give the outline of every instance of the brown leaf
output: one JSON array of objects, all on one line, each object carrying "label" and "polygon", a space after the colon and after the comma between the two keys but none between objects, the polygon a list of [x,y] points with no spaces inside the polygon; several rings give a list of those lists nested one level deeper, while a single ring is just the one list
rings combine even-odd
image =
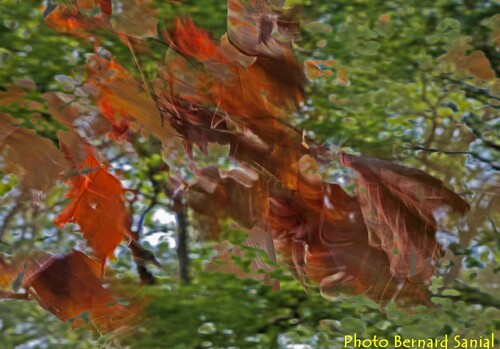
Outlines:
[{"label": "brown leaf", "polygon": [[[124,34],[128,36],[140,39],[157,36],[157,27],[158,21],[155,16],[157,12],[152,9],[150,2],[145,0],[120,0],[120,12],[116,11],[113,14],[111,18],[111,26],[116,32]],[[109,10],[105,8],[110,15],[111,9],[109,5]],[[101,8],[103,8],[103,1],[101,1]]]},{"label": "brown leaf", "polygon": [[30,90],[35,90],[37,86],[36,85],[31,79],[17,79],[16,81],[15,79],[15,84],[20,87]]},{"label": "brown leaf", "polygon": [[350,294],[364,294],[379,302],[384,302],[396,298],[425,303],[428,299],[423,280],[412,280],[392,274],[388,257],[383,250],[371,246],[368,242],[368,234],[359,205],[355,199],[348,196],[339,185],[324,183],[318,179],[300,177],[297,193],[291,196],[284,194],[273,196],[270,201],[269,226],[272,233],[279,260],[291,269],[302,283],[307,286],[318,286],[325,297],[333,297],[340,292],[346,292]]},{"label": "brown leaf", "polygon": [[[277,119],[284,111],[302,99],[303,72],[292,57],[281,60],[261,55],[253,63],[245,68],[240,65],[241,57],[226,57],[227,52],[209,38],[206,32],[197,28],[191,21],[178,22],[172,37],[167,37],[177,52],[183,54],[186,58],[179,57],[170,53],[167,57],[169,65],[165,67],[155,85],[159,106],[164,117],[185,141],[189,153],[194,142],[205,152],[208,143],[230,144],[230,155],[239,161],[251,164],[257,163],[281,180],[289,189],[294,189],[297,181],[297,160],[309,150],[296,140],[302,140],[301,134],[292,131]],[[187,59],[198,61],[202,65],[202,69],[194,69]]]},{"label": "brown leaf", "polygon": [[105,289],[101,283],[103,275],[100,263],[91,259],[80,251],[75,250],[71,253],[63,256],[55,256],[39,264],[38,268],[25,278],[23,286],[40,305],[63,321],[67,321],[75,318],[84,312],[88,312],[95,325],[103,332],[108,332],[124,326],[125,307],[117,302],[109,290]]},{"label": "brown leaf", "polygon": [[190,186],[187,192],[187,197],[189,205],[198,212],[208,216],[222,218],[227,216],[231,217],[245,227],[250,228],[259,222],[262,222],[268,211],[267,189],[263,184],[258,174],[253,169],[242,167],[236,168],[228,171],[218,170],[213,167],[209,167],[202,170],[198,173],[198,177]]},{"label": "brown leaf", "polygon": [[437,210],[449,208],[462,215],[469,209],[468,204],[456,194],[445,187],[441,181],[429,175],[422,171],[401,166],[390,162],[372,158],[361,157],[340,153],[342,164],[355,170],[357,175],[357,198],[360,204],[364,220],[368,229],[370,245],[384,250],[389,258],[391,265],[391,273],[398,277],[416,277],[426,281],[432,276],[434,269],[434,261],[440,254],[440,248],[435,237],[437,223],[434,215]]},{"label": "brown leaf", "polygon": [[112,1],[110,0],[99,0],[99,4],[102,12],[107,15],[111,15],[112,13]]},{"label": "brown leaf", "polygon": [[24,285],[25,281],[40,270],[41,266],[53,258],[52,255],[39,250],[31,250],[28,255],[22,254],[18,254],[11,256],[0,254],[0,292],[4,292],[0,298],[8,298],[9,295],[15,294],[16,289],[20,288]]},{"label": "brown leaf", "polygon": [[485,80],[492,80],[496,78],[495,72],[491,67],[491,65],[484,52],[480,51],[473,51],[470,55],[466,56],[466,60],[464,63],[464,68],[468,70],[471,74],[480,79]]},{"label": "brown leaf", "polygon": [[18,86],[10,85],[5,85],[6,91],[1,91],[0,89],[0,106],[4,106],[20,101],[25,95],[26,94],[22,88]]},{"label": "brown leaf", "polygon": [[34,131],[15,125],[18,123],[9,114],[0,113],[0,151],[4,159],[4,171],[14,173],[20,181],[19,185],[24,197],[35,192],[32,191],[47,191],[54,183],[65,168],[67,164],[62,154],[57,148],[49,139],[38,137]]},{"label": "brown leaf", "polygon": [[191,81],[190,85],[195,84],[197,93],[186,98],[204,104],[209,103],[233,115],[244,116],[250,115],[263,117],[268,115],[277,116],[283,113],[283,109],[299,103],[303,96],[304,75],[301,67],[293,57],[289,49],[285,50],[285,55],[277,57],[264,55],[259,55],[253,63],[245,68],[240,65],[241,57],[237,56],[226,56],[228,51],[212,40],[205,31],[196,27],[191,20],[178,22],[172,38],[166,38],[179,53],[198,61],[206,66],[204,70],[194,71],[196,75],[192,76],[193,72],[182,70],[182,67],[169,67],[164,71],[169,74],[163,79],[173,82],[179,81],[180,86],[185,85],[186,75]]},{"label": "brown leaf", "polygon": [[448,62],[455,66],[458,71],[472,75],[476,78],[489,81],[496,78],[495,72],[491,67],[490,63],[483,51],[474,51],[467,55],[466,56],[466,51],[471,48],[467,41],[464,40],[455,45],[450,47],[445,55],[439,58],[441,61]]}]

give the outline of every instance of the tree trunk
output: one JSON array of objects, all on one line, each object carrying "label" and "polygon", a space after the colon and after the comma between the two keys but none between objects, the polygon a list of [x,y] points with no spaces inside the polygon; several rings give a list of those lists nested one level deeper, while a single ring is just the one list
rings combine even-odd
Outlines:
[{"label": "tree trunk", "polygon": [[156,262],[154,256],[151,252],[147,251],[140,246],[138,234],[134,234],[132,231],[132,239],[128,246],[131,250],[133,259],[136,265],[138,274],[143,285],[151,285],[155,284],[155,279],[153,274],[148,270],[147,265],[148,262]]}]

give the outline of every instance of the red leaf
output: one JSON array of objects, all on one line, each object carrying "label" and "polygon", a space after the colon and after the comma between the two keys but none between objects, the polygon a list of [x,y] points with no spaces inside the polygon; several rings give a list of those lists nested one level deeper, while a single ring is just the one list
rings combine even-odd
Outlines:
[{"label": "red leaf", "polygon": [[96,159],[89,148],[87,147],[88,157],[78,166],[78,170],[84,170],[89,173],[73,177],[69,182],[72,187],[67,194],[72,200],[68,206],[55,218],[54,223],[61,228],[68,223],[75,223],[79,225],[89,245],[93,250],[96,257],[103,262],[113,252],[124,236],[129,235],[130,223],[124,200],[124,191],[119,180],[107,172]]},{"label": "red leaf", "polygon": [[101,10],[104,14],[109,15],[109,16],[112,15],[112,4],[111,0],[100,0],[99,3]]},{"label": "red leaf", "polygon": [[176,19],[176,25],[174,33],[174,41],[170,40],[174,45],[173,47],[178,51],[184,54],[195,58],[200,61],[214,60],[228,63],[229,59],[223,55],[219,47],[211,38],[208,32],[195,26],[191,18],[184,21],[180,19]]}]

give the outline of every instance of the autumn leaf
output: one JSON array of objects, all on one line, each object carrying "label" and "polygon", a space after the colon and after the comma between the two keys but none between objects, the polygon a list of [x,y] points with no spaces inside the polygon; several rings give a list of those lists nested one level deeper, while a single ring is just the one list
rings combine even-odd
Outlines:
[{"label": "autumn leaf", "polygon": [[[122,0],[119,2],[120,6],[120,11],[115,11],[111,18],[111,27],[118,33],[124,34],[131,37],[141,39],[157,36],[157,27],[158,21],[155,16],[156,12],[152,8],[149,1],[141,0]],[[101,8],[105,7],[104,13],[111,15],[111,0],[101,1]],[[110,5],[103,4],[107,2]]]},{"label": "autumn leaf", "polygon": [[107,99],[103,98],[98,102],[99,109],[100,107],[101,114],[105,116],[107,120],[111,123],[112,127],[110,132],[108,132],[108,136],[110,139],[119,140],[124,139],[130,141],[134,140],[128,133],[130,127],[130,123],[122,117],[127,114],[126,113],[118,111],[111,105]]},{"label": "autumn leaf", "polygon": [[101,14],[93,16],[90,16],[80,11],[77,5],[72,3],[63,3],[58,5],[55,9],[48,13],[44,20],[47,25],[61,32],[65,33],[84,39],[90,39],[92,36],[97,42],[100,40],[98,36],[93,36],[90,32],[97,29],[101,29],[111,30],[111,25],[108,16]]},{"label": "autumn leaf", "polygon": [[78,224],[94,254],[102,264],[112,254],[117,246],[124,237],[129,235],[130,224],[129,215],[125,206],[124,191],[119,180],[108,172],[106,168],[102,166],[94,156],[91,149],[87,148],[87,158],[78,166],[78,170],[95,170],[71,178],[68,183],[72,186],[67,195],[71,200],[68,206],[55,218],[54,223],[61,228],[68,223]]},{"label": "autumn leaf", "polygon": [[[93,325],[103,333],[114,331],[120,331],[131,324],[138,311],[140,304],[125,306],[119,303],[111,291],[102,285],[103,277],[103,270],[100,262],[89,257],[76,249],[66,255],[52,255],[35,249],[28,255],[15,255],[8,264],[0,254],[0,299],[23,299],[36,300],[39,305],[63,321],[71,320],[73,326],[80,326],[84,321],[81,317],[84,313],[88,313]],[[12,287],[13,280],[20,280],[18,287],[24,289],[26,293],[15,293]]]},{"label": "autumn leaf", "polygon": [[160,140],[165,142],[175,134],[169,125],[162,123],[162,117],[152,97],[148,95],[131,74],[122,66],[114,60],[108,60],[97,55],[89,55],[87,59],[88,83],[87,88],[97,90],[96,100],[106,118],[112,122],[115,120],[122,120],[128,123],[128,127],[134,130],[139,130],[144,127],[150,134],[155,136]]},{"label": "autumn leaf", "polygon": [[[155,16],[155,12],[147,1],[137,0],[122,0],[118,4],[120,11],[112,11],[112,0],[86,1],[79,0],[78,3],[64,3],[60,4],[46,16],[45,21],[48,25],[59,31],[91,41],[95,44],[100,42],[100,36],[92,33],[97,29],[101,29],[113,32],[119,36],[125,36],[138,39],[156,36],[158,21]],[[101,13],[92,16],[83,11],[92,9],[98,2]]]},{"label": "autumn leaf", "polygon": [[28,252],[17,253],[11,256],[3,254],[0,254],[0,299],[6,299],[10,298],[19,299],[29,299],[29,293],[21,293],[21,289],[27,290],[24,286],[26,279],[38,272],[39,272],[41,266],[44,265],[52,259],[53,255],[42,251],[33,249]]},{"label": "autumn leaf", "polygon": [[490,63],[484,52],[476,50],[467,55],[465,52],[471,48],[467,40],[463,40],[458,43],[449,47],[446,54],[439,58],[441,61],[451,63],[458,71],[475,77],[478,79],[489,81],[494,80],[496,76],[495,72],[492,68]]},{"label": "autumn leaf", "polygon": [[212,166],[201,170],[197,178],[189,187],[187,191],[187,195],[188,203],[198,212],[209,216],[222,218],[228,216],[249,229],[259,222],[262,222],[267,215],[268,207],[268,202],[267,189],[263,184],[258,173],[249,168],[240,167],[228,171],[218,170]]},{"label": "autumn leaf", "polygon": [[391,265],[391,273],[398,277],[416,277],[426,281],[432,276],[434,269],[434,261],[441,255],[441,250],[435,238],[437,223],[435,216],[437,210],[448,208],[462,215],[469,209],[469,205],[459,196],[444,186],[443,182],[431,176],[420,170],[404,167],[390,162],[372,158],[355,156],[344,153],[340,154],[342,164],[356,171],[357,179],[357,196],[369,234],[369,241],[370,245],[384,250],[389,258]]},{"label": "autumn leaf", "polygon": [[[192,144],[196,144],[204,151],[208,143],[230,144],[230,155],[239,161],[249,163],[256,162],[282,180],[287,187],[294,189],[297,179],[296,162],[307,150],[297,139],[301,140],[301,136],[281,123],[278,118],[285,110],[290,109],[301,100],[303,92],[303,71],[293,58],[287,56],[279,59],[261,55],[250,65],[245,68],[240,65],[241,56],[226,56],[227,50],[210,39],[205,31],[198,28],[189,20],[176,23],[177,27],[171,36],[166,37],[176,51],[185,57],[170,53],[167,57],[169,65],[162,70],[162,77],[155,82],[158,104],[163,116],[185,141],[189,154]],[[202,69],[192,69],[191,59],[202,65]]]},{"label": "autumn leaf", "polygon": [[324,64],[322,60],[314,60],[310,59],[305,61],[304,64],[306,77],[310,80],[314,80],[320,77],[320,76],[324,76],[331,77],[333,74],[332,70],[324,69],[322,67]]},{"label": "autumn leaf", "polygon": [[340,292],[352,294],[364,294],[381,303],[394,299],[409,300],[413,302],[426,303],[429,299],[423,279],[413,280],[404,276],[393,274],[390,268],[390,261],[384,250],[369,244],[367,228],[363,220],[361,209],[356,199],[351,197],[338,185],[325,183],[320,180],[301,175],[297,192],[293,195],[282,194],[273,196],[270,200],[270,208],[268,220],[279,260],[293,271],[296,277],[306,286],[320,287],[321,292],[327,297],[332,297]]},{"label": "autumn leaf", "polygon": [[[463,215],[469,206],[440,181],[423,172],[376,159],[340,154],[341,165],[354,169],[357,176],[357,195],[352,197],[339,185],[306,173],[302,165],[306,162],[313,168],[329,165],[331,160],[320,157],[321,148],[306,140],[306,131],[294,129],[290,124],[304,99],[305,78],[331,77],[336,72],[336,83],[348,87],[350,69],[331,59],[323,60],[309,59],[302,66],[292,53],[292,45],[300,33],[297,12],[286,7],[283,0],[228,1],[228,31],[219,42],[189,19],[177,19],[171,32],[165,32],[163,37],[169,47],[153,81],[148,81],[140,65],[142,50],[149,43],[166,44],[156,37],[158,22],[152,2],[141,0],[77,0],[60,4],[55,10],[48,4],[46,23],[59,31],[88,40],[94,45],[96,53],[87,56],[87,81],[71,95],[48,93],[44,95],[50,113],[66,130],[57,131],[61,151],[47,139],[37,137],[34,132],[18,126],[10,115],[0,114],[0,147],[6,170],[18,175],[23,193],[48,190],[71,162],[71,169],[63,173],[71,188],[67,195],[71,202],[53,221],[60,228],[69,223],[77,224],[92,251],[92,258],[77,250],[67,255],[31,259],[23,265],[0,261],[0,292],[8,288],[21,273],[25,273],[24,285],[29,295],[62,320],[70,320],[88,311],[92,320],[106,330],[121,326],[126,312],[102,283],[105,262],[124,238],[131,237],[130,248],[139,267],[145,267],[145,261],[157,261],[140,246],[139,231],[130,233],[131,215],[126,209],[123,186],[94,155],[83,135],[98,138],[106,133],[113,140],[135,146],[136,134],[154,136],[163,143],[162,155],[170,148],[184,148],[191,162],[188,173],[195,175],[188,186],[184,180],[177,190],[185,190],[186,205],[215,221],[230,218],[247,228],[249,237],[241,248],[227,241],[215,247],[219,254],[209,266],[210,270],[231,272],[276,285],[267,273],[273,269],[260,258],[253,258],[248,271],[234,263],[234,256],[243,257],[252,248],[263,250],[287,266],[305,286],[318,287],[324,296],[333,298],[339,292],[368,296],[381,303],[396,299],[425,303],[430,299],[427,287],[441,250],[435,236],[438,225],[435,215],[447,207]],[[449,48],[441,60],[449,62],[460,71],[483,80],[493,81],[496,75],[485,54],[479,51],[469,53],[469,47],[463,43]],[[100,30],[116,35],[130,48],[138,79],[100,46]],[[194,162],[208,153],[210,144],[228,145],[228,155],[239,166],[223,170],[211,165],[198,170]],[[22,100],[26,93],[22,88],[37,87],[27,81],[17,81],[18,86],[8,86],[5,92],[0,91],[0,106],[11,105]],[[392,32],[390,14],[384,14],[377,20],[375,32],[388,38]],[[315,28],[330,35],[333,29],[327,24],[318,22]],[[496,29],[491,38],[498,42]],[[150,207],[157,203],[154,196]]]},{"label": "autumn leaf", "polygon": [[62,153],[59,150],[49,139],[37,136],[34,131],[18,126],[18,122],[8,114],[0,113],[0,149],[4,162],[3,166],[5,172],[15,174],[18,178],[20,182],[19,186],[24,197],[28,196],[37,192],[45,192],[53,185],[67,165]]},{"label": "autumn leaf", "polygon": [[490,63],[483,51],[473,51],[467,56],[465,61],[462,66],[473,75],[480,79],[485,80],[492,80],[496,78],[495,72],[492,68]]},{"label": "autumn leaf", "polygon": [[111,15],[112,13],[112,1],[110,0],[99,0],[99,4],[102,12],[107,15]]},{"label": "autumn leaf", "polygon": [[0,292],[4,292],[4,294],[10,294],[12,290],[12,285],[14,281],[18,278],[19,274],[23,272],[23,268],[21,264],[16,261],[7,261],[7,257],[6,259],[1,253],[0,256]]},{"label": "autumn leaf", "polygon": [[73,250],[69,255],[55,256],[39,264],[37,269],[33,269],[24,279],[23,286],[28,292],[40,305],[63,321],[74,319],[83,313],[88,312],[93,323],[103,332],[107,332],[118,329],[125,325],[125,317],[132,314],[126,314],[126,307],[119,304],[109,290],[105,289],[101,283],[103,277],[101,265],[98,261],[93,260],[80,251]]},{"label": "autumn leaf", "polygon": [[22,88],[18,86],[12,85],[6,85],[5,87],[6,91],[1,91],[0,89],[0,106],[4,106],[20,101],[25,95],[26,94]]}]

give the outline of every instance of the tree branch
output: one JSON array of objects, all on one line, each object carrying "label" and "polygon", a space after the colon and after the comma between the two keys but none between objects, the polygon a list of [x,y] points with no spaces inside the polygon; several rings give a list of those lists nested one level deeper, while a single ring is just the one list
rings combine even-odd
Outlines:
[{"label": "tree branch", "polygon": [[464,122],[474,134],[478,139],[479,139],[487,146],[497,150],[500,150],[500,144],[497,144],[492,141],[486,139],[485,140],[480,131],[475,128],[470,118],[471,117],[464,116],[462,119]]},{"label": "tree branch", "polygon": [[489,159],[486,158],[474,152],[468,151],[450,151],[442,150],[435,148],[430,148],[419,145],[416,145],[412,147],[415,150],[420,150],[425,151],[431,153],[439,153],[449,155],[469,155],[478,160],[489,165],[494,169],[498,171],[500,171],[500,165],[495,164],[493,160]]}]

